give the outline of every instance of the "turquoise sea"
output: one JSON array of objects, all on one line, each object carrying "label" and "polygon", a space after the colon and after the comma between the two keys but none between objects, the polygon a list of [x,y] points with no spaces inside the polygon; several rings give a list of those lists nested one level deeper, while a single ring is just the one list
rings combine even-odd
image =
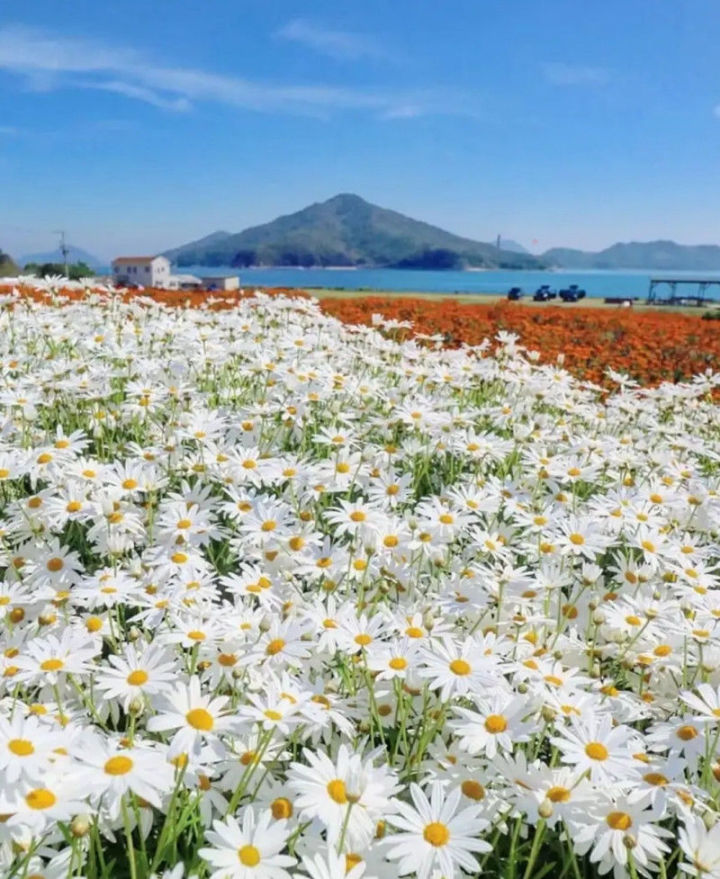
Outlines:
[{"label": "turquoise sea", "polygon": [[[526,294],[532,294],[541,284],[548,284],[556,290],[575,284],[586,290],[588,297],[625,296],[646,298],[651,278],[673,277],[682,278],[720,278],[720,272],[626,271],[489,271],[443,271],[379,269],[232,268],[191,266],[178,269],[179,272],[206,276],[228,274],[239,275],[242,287],[263,286],[277,286],[309,289],[316,287],[355,290],[382,290],[468,294],[477,293],[506,294],[511,287],[520,286]],[[720,299],[720,288],[713,288],[711,295]],[[688,287],[681,292],[692,296],[696,289]]]}]

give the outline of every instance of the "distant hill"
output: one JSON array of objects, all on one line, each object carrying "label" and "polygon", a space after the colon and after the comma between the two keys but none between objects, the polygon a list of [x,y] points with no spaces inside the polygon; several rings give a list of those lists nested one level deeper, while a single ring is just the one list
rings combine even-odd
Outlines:
[{"label": "distant hill", "polygon": [[0,277],[14,277],[18,275],[19,271],[18,267],[11,257],[0,249]]},{"label": "distant hill", "polygon": [[[105,262],[92,254],[78,247],[72,245],[68,245],[68,263],[74,263],[83,262],[90,267],[95,268],[99,268],[106,264]],[[63,256],[59,248],[54,250],[24,255],[19,259],[20,265],[24,266],[29,263],[63,263]]]},{"label": "distant hill", "polygon": [[204,238],[165,252],[165,256],[179,266],[199,265],[214,266],[318,266],[433,268],[543,268],[542,260],[528,254],[499,250],[493,245],[463,238],[431,225],[374,205],[353,194],[341,194],[321,203],[317,203],[297,212],[235,234],[216,232]]},{"label": "distant hill", "polygon": [[681,245],[671,241],[660,240],[649,242],[618,243],[598,252],[592,252],[563,248],[555,248],[547,251],[541,255],[541,259],[549,265],[572,269],[643,269],[669,271],[713,271],[720,270],[720,245]]},{"label": "distant hill", "polygon": [[511,239],[501,238],[500,241],[500,246],[502,250],[517,253],[529,254],[530,252],[521,244]]}]

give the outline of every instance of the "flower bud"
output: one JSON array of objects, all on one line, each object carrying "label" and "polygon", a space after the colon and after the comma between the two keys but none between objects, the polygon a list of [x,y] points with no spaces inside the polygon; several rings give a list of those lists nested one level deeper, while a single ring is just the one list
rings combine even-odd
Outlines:
[{"label": "flower bud", "polygon": [[143,712],[145,707],[144,700],[142,696],[139,695],[134,697],[131,701],[128,706],[128,711],[130,715],[136,717],[140,716]]},{"label": "flower bud", "polygon": [[623,836],[623,844],[629,851],[635,848],[637,844],[637,838],[633,834],[629,833],[625,833]]},{"label": "flower bud", "polygon": [[549,799],[545,798],[541,803],[538,808],[538,813],[542,819],[546,819],[550,818],[553,814],[553,805]]},{"label": "flower bud", "polygon": [[85,812],[74,817],[70,824],[70,830],[73,837],[78,838],[84,837],[89,832],[91,825],[91,817]]},{"label": "flower bud", "polygon": [[142,634],[141,630],[136,626],[132,626],[129,630],[127,636],[128,640],[132,642],[139,640]]}]

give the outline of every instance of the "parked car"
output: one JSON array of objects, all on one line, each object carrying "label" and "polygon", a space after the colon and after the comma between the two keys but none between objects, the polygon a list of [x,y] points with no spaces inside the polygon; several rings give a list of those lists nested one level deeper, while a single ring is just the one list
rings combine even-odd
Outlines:
[{"label": "parked car", "polygon": [[572,284],[567,288],[559,290],[559,297],[565,302],[576,302],[586,297],[586,291],[582,289],[576,284]]},{"label": "parked car", "polygon": [[508,300],[515,301],[520,300],[524,295],[522,288],[518,287],[514,287],[509,290],[507,296]]},{"label": "parked car", "polygon": [[534,301],[542,302],[555,299],[557,295],[555,291],[551,289],[549,285],[541,285],[536,291],[533,297]]}]

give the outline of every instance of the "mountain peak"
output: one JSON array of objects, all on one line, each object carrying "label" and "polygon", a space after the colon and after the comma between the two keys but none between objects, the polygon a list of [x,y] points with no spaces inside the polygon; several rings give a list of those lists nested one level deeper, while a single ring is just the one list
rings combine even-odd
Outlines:
[{"label": "mountain peak", "polygon": [[358,205],[360,204],[365,205],[369,204],[368,202],[358,195],[353,193],[338,193],[338,194],[328,199],[320,204],[336,204],[340,203],[350,205]]},{"label": "mountain peak", "polygon": [[181,266],[195,265],[272,266],[337,266],[424,268],[461,268],[468,267],[539,268],[542,264],[535,257],[498,250],[494,245],[474,241],[368,202],[356,194],[344,192],[295,212],[223,239],[211,236],[166,252],[166,256]]}]

